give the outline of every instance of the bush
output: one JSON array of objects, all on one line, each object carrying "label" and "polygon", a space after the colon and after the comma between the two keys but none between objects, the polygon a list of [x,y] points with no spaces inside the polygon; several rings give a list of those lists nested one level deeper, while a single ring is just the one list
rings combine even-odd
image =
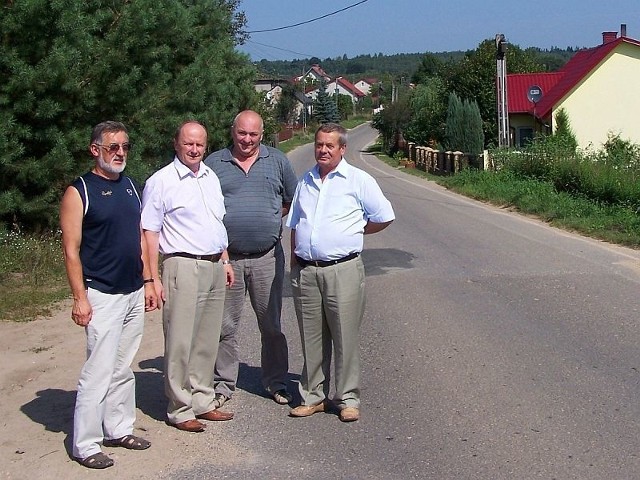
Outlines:
[{"label": "bush", "polygon": [[546,137],[533,143],[523,151],[499,150],[494,152],[494,163],[497,169],[509,171],[518,178],[548,182],[559,192],[565,192],[578,197],[584,197],[592,201],[606,205],[614,205],[636,209],[640,206],[640,162],[637,147],[611,136],[602,152],[590,155],[577,152],[571,153],[564,144],[558,142],[552,137]]}]

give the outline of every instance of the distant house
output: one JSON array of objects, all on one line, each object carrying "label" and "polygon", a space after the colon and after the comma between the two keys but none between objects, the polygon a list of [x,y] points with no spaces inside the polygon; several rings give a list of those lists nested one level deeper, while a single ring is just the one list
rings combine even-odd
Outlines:
[{"label": "distant house", "polygon": [[268,92],[272,90],[278,86],[282,86],[290,82],[284,79],[266,78],[262,78],[264,79],[259,79],[254,82],[254,87],[257,92]]},{"label": "distant house", "polygon": [[355,87],[366,95],[370,94],[373,87],[379,83],[378,79],[372,78],[363,78],[354,83]]},{"label": "distant house", "polygon": [[311,116],[312,110],[313,100],[303,93],[296,90],[294,94],[296,102],[295,104],[296,116],[299,122],[300,123],[306,126],[306,123]]},{"label": "distant house", "polygon": [[351,97],[353,103],[357,103],[361,99],[367,95],[361,91],[354,85],[350,81],[343,77],[338,77],[327,84],[327,91],[329,95],[333,95],[337,93],[341,95],[345,95]]},{"label": "distant house", "polygon": [[331,80],[330,76],[326,74],[326,72],[317,64],[310,66],[312,67],[300,76],[295,78],[295,81],[298,82],[319,83],[323,78],[327,83]]},{"label": "distant house", "polygon": [[[264,94],[264,97],[273,108],[280,100],[285,86],[296,82],[284,79],[259,79],[254,82],[255,90]],[[302,124],[311,114],[312,100],[300,91],[295,90],[293,94],[295,103],[295,116]],[[303,116],[303,110],[305,113]]]},{"label": "distant house", "polygon": [[[640,110],[640,90],[637,85],[640,74],[640,42],[626,36],[626,25],[622,25],[619,37],[617,32],[604,32],[602,45],[576,52],[560,71],[554,73],[516,74],[507,75],[507,95],[511,142],[514,146],[521,146],[537,132],[550,133],[555,129],[555,115],[559,109],[564,109],[568,115],[571,127],[581,148],[591,147],[600,148],[610,134],[620,135],[622,139],[640,144],[640,130],[637,117]],[[536,104],[528,100],[528,93],[532,86],[540,87],[541,95]]]}]

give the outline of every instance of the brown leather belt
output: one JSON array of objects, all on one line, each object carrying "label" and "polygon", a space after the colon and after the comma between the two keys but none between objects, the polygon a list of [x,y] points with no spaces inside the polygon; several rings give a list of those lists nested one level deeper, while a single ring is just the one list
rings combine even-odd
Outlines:
[{"label": "brown leather belt", "polygon": [[307,260],[300,257],[296,256],[296,260],[299,265],[303,268],[310,265],[317,267],[325,267],[332,266],[338,264],[357,258],[360,254],[360,252],[355,252],[343,257],[338,259],[330,260]]},{"label": "brown leather belt", "polygon": [[163,255],[163,259],[174,257],[180,257],[198,260],[211,261],[209,262],[217,263],[221,257],[221,253],[208,255],[196,255],[188,253],[182,252],[175,252],[169,254]]}]

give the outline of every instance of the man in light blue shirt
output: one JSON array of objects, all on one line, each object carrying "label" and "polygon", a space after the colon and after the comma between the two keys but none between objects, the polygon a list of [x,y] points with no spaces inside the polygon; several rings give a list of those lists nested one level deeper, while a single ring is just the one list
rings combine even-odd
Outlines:
[{"label": "man in light blue shirt", "polygon": [[290,415],[294,417],[304,417],[326,410],[329,390],[329,372],[332,344],[336,353],[335,364],[335,405],[340,411],[340,420],[347,422],[359,420],[360,396],[359,378],[360,374],[359,330],[364,312],[365,271],[360,254],[363,247],[363,235],[380,232],[396,218],[391,205],[385,197],[374,178],[367,173],[348,164],[344,158],[347,142],[347,132],[341,125],[327,123],[318,128],[315,137],[315,150],[316,166],[303,175],[297,187],[286,226],[291,229],[291,279],[294,303],[302,342],[304,364],[300,382],[301,405],[292,409]]}]

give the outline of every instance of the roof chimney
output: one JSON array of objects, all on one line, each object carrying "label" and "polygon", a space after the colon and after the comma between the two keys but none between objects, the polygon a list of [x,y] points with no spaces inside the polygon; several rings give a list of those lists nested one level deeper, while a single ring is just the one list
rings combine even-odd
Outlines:
[{"label": "roof chimney", "polygon": [[626,37],[627,35],[627,25],[625,24],[621,24],[620,35],[622,37]]},{"label": "roof chimney", "polygon": [[604,31],[606,32],[602,32],[603,40],[603,44],[606,44],[616,40],[617,36],[617,32],[613,31]]}]

